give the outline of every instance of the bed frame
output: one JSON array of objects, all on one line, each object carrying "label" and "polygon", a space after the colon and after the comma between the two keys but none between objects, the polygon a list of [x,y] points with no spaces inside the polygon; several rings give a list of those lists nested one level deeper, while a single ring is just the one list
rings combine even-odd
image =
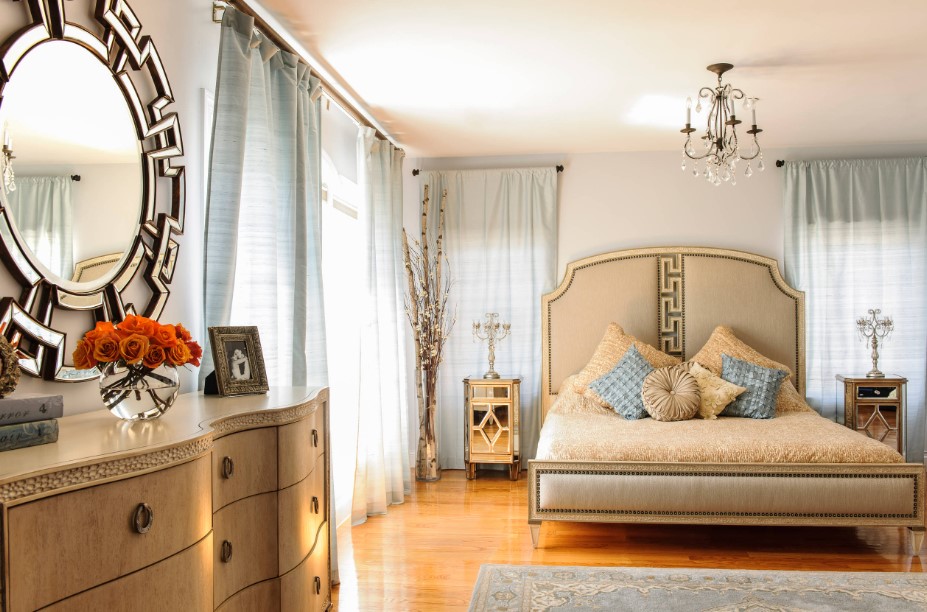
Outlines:
[{"label": "bed frame", "polygon": [[[584,366],[610,322],[615,321],[639,339],[683,360],[696,353],[719,323],[730,326],[742,340],[765,355],[793,368],[797,390],[803,394],[805,383],[804,294],[785,284],[774,259],[743,252],[716,248],[676,247],[625,250],[590,257],[569,264],[560,287],[542,298],[542,364],[541,415],[543,421],[564,380]],[[924,493],[925,477],[923,464],[760,464],[643,462],[597,462],[533,460],[529,462],[529,525],[535,548],[539,543],[541,521],[816,526],[899,525],[910,528],[913,555],[919,553],[925,533]]]}]

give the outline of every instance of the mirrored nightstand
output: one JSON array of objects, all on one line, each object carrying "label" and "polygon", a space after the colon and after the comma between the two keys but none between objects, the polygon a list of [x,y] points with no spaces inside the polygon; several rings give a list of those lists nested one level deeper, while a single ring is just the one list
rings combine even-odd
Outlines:
[{"label": "mirrored nightstand", "polygon": [[465,409],[464,414],[464,445],[467,479],[475,479],[476,463],[492,463],[509,464],[510,480],[517,480],[520,468],[519,443],[520,378],[485,379],[478,377],[464,378]]},{"label": "mirrored nightstand", "polygon": [[[883,378],[867,378],[863,376],[849,376],[837,375],[837,414],[844,414],[844,425],[895,448],[899,453],[904,454],[905,442],[906,378],[889,375]],[[838,388],[842,383],[843,389]]]}]

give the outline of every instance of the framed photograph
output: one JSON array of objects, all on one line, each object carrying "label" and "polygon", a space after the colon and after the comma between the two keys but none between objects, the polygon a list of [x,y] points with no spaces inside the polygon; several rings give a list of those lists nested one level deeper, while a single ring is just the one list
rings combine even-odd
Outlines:
[{"label": "framed photograph", "polygon": [[230,396],[266,393],[269,389],[258,330],[254,325],[243,327],[212,327],[208,329],[215,368],[218,391],[220,396]]}]

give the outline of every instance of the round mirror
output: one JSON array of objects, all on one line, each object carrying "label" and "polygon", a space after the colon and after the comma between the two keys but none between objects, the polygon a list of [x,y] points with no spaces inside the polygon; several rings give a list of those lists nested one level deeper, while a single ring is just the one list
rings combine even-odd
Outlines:
[{"label": "round mirror", "polygon": [[63,40],[51,40],[37,46],[24,56],[4,89],[0,109],[0,131],[14,158],[15,177],[11,188],[0,189],[14,231],[20,238],[25,251],[53,280],[77,287],[98,284],[114,271],[138,234],[143,190],[142,149],[126,99],[109,68],[82,45]]}]

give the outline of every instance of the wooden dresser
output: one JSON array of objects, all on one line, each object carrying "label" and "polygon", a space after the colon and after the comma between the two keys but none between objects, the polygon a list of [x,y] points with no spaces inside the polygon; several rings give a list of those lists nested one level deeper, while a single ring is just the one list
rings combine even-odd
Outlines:
[{"label": "wooden dresser", "polygon": [[330,608],[328,390],[323,388],[283,388],[262,396],[228,398],[181,395],[170,412],[156,421],[122,422],[103,410],[60,419],[59,443],[0,453],[0,587],[0,610],[14,612],[46,608],[54,610],[135,610],[246,611],[257,610],[316,611]]}]

